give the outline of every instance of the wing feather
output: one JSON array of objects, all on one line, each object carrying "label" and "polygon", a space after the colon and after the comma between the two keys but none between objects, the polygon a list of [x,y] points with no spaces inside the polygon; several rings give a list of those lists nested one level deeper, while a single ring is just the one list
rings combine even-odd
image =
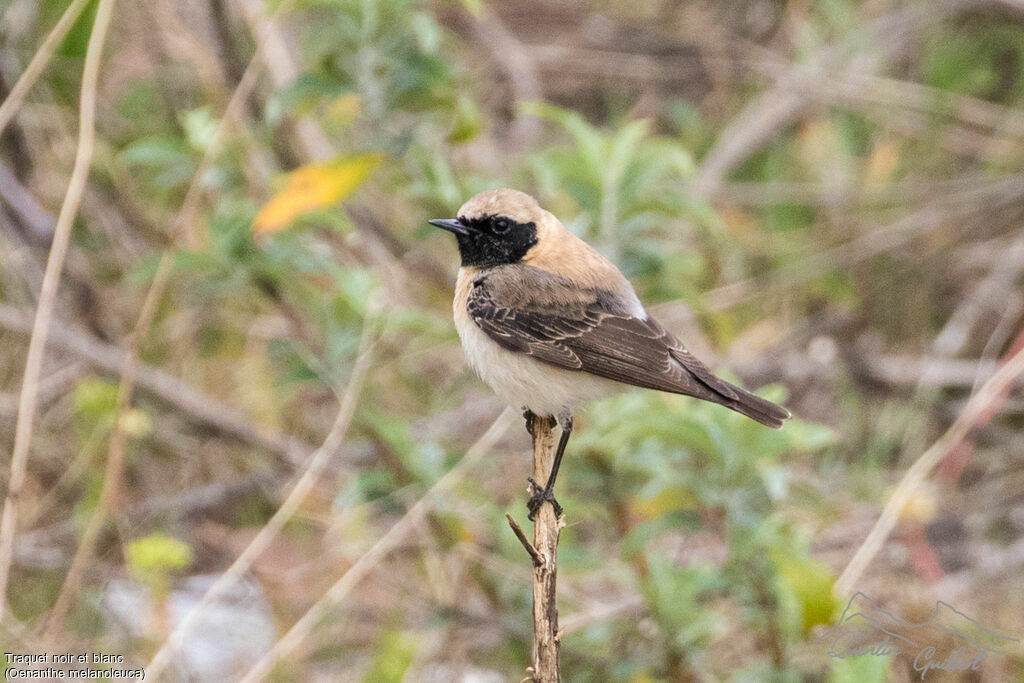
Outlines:
[{"label": "wing feather", "polygon": [[670,333],[650,317],[643,319],[631,314],[632,302],[621,295],[602,290],[584,290],[536,268],[522,267],[513,273],[491,273],[481,275],[474,281],[468,296],[467,309],[470,318],[494,341],[507,350],[528,355],[566,370],[580,371],[635,386],[689,395],[723,404],[770,426],[779,426],[789,415],[788,411],[717,377]]}]

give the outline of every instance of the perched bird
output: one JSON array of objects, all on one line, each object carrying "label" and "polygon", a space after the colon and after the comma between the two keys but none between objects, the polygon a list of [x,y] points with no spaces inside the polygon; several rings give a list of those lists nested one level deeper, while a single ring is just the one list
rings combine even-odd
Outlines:
[{"label": "perched bird", "polygon": [[552,493],[559,466],[573,426],[573,410],[591,401],[622,390],[629,385],[687,395],[725,406],[770,427],[780,428],[790,411],[715,376],[711,371],[647,313],[627,279],[615,265],[567,229],[531,196],[509,188],[482,192],[464,203],[456,218],[429,220],[430,224],[455,234],[461,258],[454,299],[454,320],[468,363],[493,390],[511,405],[539,416],[555,417],[562,430],[551,473],[543,489],[531,479],[530,519],[545,501],[551,501],[558,515],[562,513]]}]

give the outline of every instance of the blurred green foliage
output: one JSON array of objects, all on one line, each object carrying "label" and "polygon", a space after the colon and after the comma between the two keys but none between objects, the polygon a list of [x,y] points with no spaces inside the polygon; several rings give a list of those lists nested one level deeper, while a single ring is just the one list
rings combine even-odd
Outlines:
[{"label": "blurred green foliage", "polygon": [[[956,119],[966,96],[1013,111],[1024,105],[1024,29],[981,12],[934,25],[883,74],[922,87],[929,107],[823,98],[737,166],[727,179],[740,187],[714,203],[693,189],[700,163],[729,121],[765,88],[753,78],[723,85],[704,109],[671,92],[637,118],[632,94],[608,96],[603,117],[570,106],[577,92],[553,101],[513,102],[463,28],[498,8],[471,1],[293,0],[283,14],[297,77],[279,83],[269,72],[219,146],[215,138],[230,87],[218,93],[198,57],[158,52],[147,75],[112,84],[91,179],[97,196],[75,243],[105,335],[126,336],[163,251],[173,255],[173,284],[141,349],[143,360],[195,384],[266,429],[319,443],[354,363],[373,292],[389,293],[376,355],[339,464],[257,571],[282,625],[309,603],[455,463],[497,407],[461,362],[449,313],[455,248],[425,226],[425,219],[451,215],[472,193],[494,185],[523,188],[621,266],[646,302],[687,307],[723,355],[785,354],[790,338],[806,346],[817,324],[847,322],[821,332],[841,340],[866,330],[892,352],[923,352],[952,312],[951,294],[969,288],[951,275],[947,254],[977,225],[951,219],[904,255],[891,249],[851,256],[845,247],[927,205],[912,188],[937,179],[991,179],[1020,168],[1019,149],[989,141],[996,154],[969,156],[972,127]],[[883,681],[893,662],[875,656],[829,660],[810,643],[814,627],[835,619],[834,567],[811,553],[812,539],[856,499],[879,506],[892,475],[942,423],[923,394],[877,387],[836,357],[796,390],[769,385],[758,393],[805,409],[814,419],[795,419],[776,432],[718,406],[652,392],[630,392],[601,402],[579,417],[559,486],[568,521],[560,549],[563,618],[623,602],[622,610],[580,623],[561,640],[566,681],[780,680]],[[529,658],[530,598],[526,560],[504,523],[505,511],[520,511],[528,466],[521,432],[430,513],[416,539],[373,575],[305,654],[311,669],[328,662],[354,681],[411,681],[442,655],[515,678]],[[138,501],[258,472],[285,490],[293,466],[257,449],[182,423],[173,409],[145,394],[128,415],[130,492]],[[124,539],[124,570],[163,597],[187,569],[219,571],[273,510],[261,491],[247,493],[234,512],[155,515]],[[81,519],[97,505],[102,457],[115,417],[117,382],[85,374],[75,381],[66,424],[48,426],[52,436],[73,432],[67,461],[40,476],[60,505],[37,515]],[[852,35],[854,49],[875,50],[860,33],[880,9],[875,5],[836,1],[789,7],[783,38],[796,63]],[[27,619],[41,614],[60,586],[50,571],[27,572],[15,610]],[[206,153],[213,161],[198,180],[207,202],[190,225],[176,225],[183,199]],[[93,9],[87,11],[60,48],[63,64],[82,59]],[[752,293],[727,306],[707,307],[701,293],[746,281]],[[47,79],[53,101],[69,108],[77,95],[65,68]],[[251,32],[235,17],[236,44],[219,46],[243,63],[254,55]],[[537,138],[510,149],[508,129],[524,116],[536,119]],[[37,39],[67,4],[42,2]],[[108,225],[106,205],[134,235],[127,248]],[[635,7],[612,2],[604,11],[628,26]],[[786,190],[748,203],[744,186]],[[983,225],[986,240],[1002,234]]]},{"label": "blurred green foliage", "polygon": [[187,543],[157,532],[131,542],[126,549],[127,567],[131,575],[153,591],[154,597],[162,600],[169,595],[172,576],[179,574],[193,563],[194,557],[192,549]]}]

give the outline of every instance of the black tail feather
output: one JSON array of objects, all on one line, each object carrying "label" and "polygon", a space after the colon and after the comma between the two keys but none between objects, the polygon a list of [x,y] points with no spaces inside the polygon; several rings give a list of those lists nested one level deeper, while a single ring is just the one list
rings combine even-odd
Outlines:
[{"label": "black tail feather", "polygon": [[792,417],[791,413],[785,408],[736,386],[732,385],[733,390],[738,398],[734,400],[726,398],[720,402],[725,406],[771,428],[780,429],[783,425],[783,421]]},{"label": "black tail feather", "polygon": [[792,417],[788,410],[720,378],[678,343],[670,351],[671,355],[681,366],[687,370],[692,382],[681,383],[679,388],[667,389],[723,405],[764,425],[777,429],[783,427],[783,421]]},{"label": "black tail feather", "polygon": [[783,421],[792,417],[791,413],[787,409],[709,373],[711,382],[701,378],[700,391],[693,391],[692,387],[684,393],[725,406],[758,422],[771,428],[778,429],[783,426]]}]

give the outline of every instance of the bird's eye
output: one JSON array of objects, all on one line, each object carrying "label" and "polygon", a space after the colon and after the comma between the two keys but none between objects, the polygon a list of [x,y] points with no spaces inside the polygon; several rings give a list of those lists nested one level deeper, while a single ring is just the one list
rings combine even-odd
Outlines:
[{"label": "bird's eye", "polygon": [[500,234],[506,233],[510,227],[510,223],[507,219],[503,218],[499,218],[494,221],[493,226],[494,232]]}]

